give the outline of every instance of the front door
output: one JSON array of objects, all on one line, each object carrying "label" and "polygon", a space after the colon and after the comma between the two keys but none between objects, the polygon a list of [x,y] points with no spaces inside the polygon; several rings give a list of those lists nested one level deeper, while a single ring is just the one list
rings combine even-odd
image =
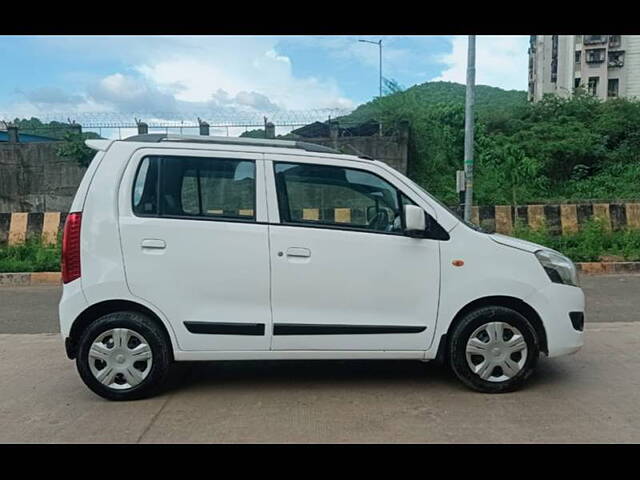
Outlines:
[{"label": "front door", "polygon": [[180,151],[175,154],[163,149],[156,154],[140,154],[133,158],[121,187],[120,202],[120,227],[127,282],[132,293],[157,307],[167,318],[175,332],[181,350],[198,351],[269,350],[271,334],[271,315],[269,301],[269,257],[262,156],[238,153]]},{"label": "front door", "polygon": [[270,225],[270,241],[273,326],[272,350],[426,350],[433,335],[437,313],[439,290],[439,241],[407,237],[403,230],[403,203],[416,203],[396,187],[385,170],[372,165],[366,170],[356,167],[353,162],[336,160],[334,165],[313,164],[306,158],[294,161],[289,157],[273,156],[265,164],[270,193],[269,202],[277,203],[279,222]]}]

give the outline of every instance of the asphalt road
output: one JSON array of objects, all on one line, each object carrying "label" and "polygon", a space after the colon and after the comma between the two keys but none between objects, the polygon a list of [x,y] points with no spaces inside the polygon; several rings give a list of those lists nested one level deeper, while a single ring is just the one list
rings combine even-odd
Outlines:
[{"label": "asphalt road", "polygon": [[640,276],[594,276],[581,279],[587,295],[586,346],[575,355],[553,359],[541,358],[538,369],[522,391],[501,395],[484,395],[467,390],[446,369],[435,364],[410,361],[363,361],[215,362],[183,365],[175,369],[169,390],[155,398],[134,402],[119,403],[105,401],[90,392],[79,379],[73,363],[66,358],[58,331],[56,307],[60,294],[59,287],[30,287],[0,288],[0,442],[123,442],[127,443],[188,442],[350,442],[541,443],[640,442]]}]

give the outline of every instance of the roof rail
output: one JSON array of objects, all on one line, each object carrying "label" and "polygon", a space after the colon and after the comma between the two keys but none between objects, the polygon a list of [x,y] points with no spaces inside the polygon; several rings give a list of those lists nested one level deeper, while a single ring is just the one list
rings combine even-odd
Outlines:
[{"label": "roof rail", "polygon": [[257,146],[300,149],[312,152],[342,154],[340,151],[321,145],[305,142],[285,140],[238,137],[206,136],[197,136],[166,134],[143,134],[141,135],[135,135],[122,140],[122,141],[160,143],[158,142],[179,142],[202,143],[228,145]]}]

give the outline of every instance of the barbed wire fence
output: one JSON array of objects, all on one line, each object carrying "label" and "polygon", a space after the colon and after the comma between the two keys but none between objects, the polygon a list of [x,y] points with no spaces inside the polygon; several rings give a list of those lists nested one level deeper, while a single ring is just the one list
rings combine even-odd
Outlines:
[{"label": "barbed wire fence", "polygon": [[209,135],[224,136],[238,136],[251,130],[265,130],[267,122],[274,126],[276,135],[284,135],[297,128],[316,122],[338,121],[341,127],[349,127],[357,125],[357,121],[344,118],[353,110],[333,108],[300,111],[284,110],[264,112],[229,110],[220,109],[213,111],[185,112],[54,112],[15,115],[9,112],[0,112],[0,121],[8,125],[13,124],[16,119],[27,120],[34,118],[41,122],[30,122],[29,126],[25,125],[20,129],[31,133],[58,137],[75,128],[84,132],[93,132],[104,138],[114,138],[121,139],[139,133],[141,124],[145,125],[147,133],[173,133],[195,135],[202,133],[201,129],[205,124]]}]

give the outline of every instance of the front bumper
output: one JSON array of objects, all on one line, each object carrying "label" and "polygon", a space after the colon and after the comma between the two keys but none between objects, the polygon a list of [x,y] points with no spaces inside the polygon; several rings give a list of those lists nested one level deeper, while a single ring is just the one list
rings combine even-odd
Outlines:
[{"label": "front bumper", "polygon": [[548,286],[536,292],[524,300],[537,311],[541,318],[544,326],[547,338],[548,356],[553,357],[575,353],[584,345],[583,334],[581,322],[576,323],[575,319],[579,313],[584,313],[585,307],[585,297],[581,288],[554,283],[550,283]]}]

